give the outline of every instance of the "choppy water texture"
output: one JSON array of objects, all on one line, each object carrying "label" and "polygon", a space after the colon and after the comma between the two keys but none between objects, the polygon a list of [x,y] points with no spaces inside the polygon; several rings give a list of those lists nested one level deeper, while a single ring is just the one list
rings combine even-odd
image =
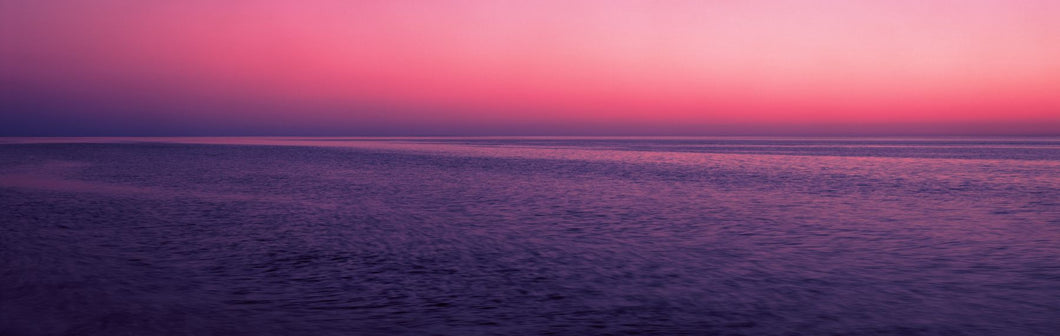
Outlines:
[{"label": "choppy water texture", "polygon": [[254,335],[495,334],[944,335],[1056,335],[1060,326],[1060,143],[1055,139],[859,139],[623,138],[335,139],[181,138],[175,139],[4,139],[0,145],[0,335]]}]

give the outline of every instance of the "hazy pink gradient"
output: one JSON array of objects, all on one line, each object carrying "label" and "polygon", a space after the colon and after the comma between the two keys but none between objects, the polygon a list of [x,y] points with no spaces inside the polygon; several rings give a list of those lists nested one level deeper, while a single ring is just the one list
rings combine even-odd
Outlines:
[{"label": "hazy pink gradient", "polygon": [[[297,125],[303,130],[411,124],[503,130],[520,134],[520,125],[560,125],[570,133],[598,133],[593,127],[633,130],[641,124],[665,135],[669,129],[695,133],[695,125],[741,125],[748,129],[820,128],[829,125],[871,125],[901,133],[904,124],[999,124],[1009,133],[1060,133],[1060,0],[876,1],[136,1],[96,0],[92,1],[0,1],[0,78],[6,87],[102,103],[102,107],[58,113],[56,118],[75,116],[86,122],[118,118],[231,125]],[[144,108],[112,111],[105,106],[130,104]],[[32,115],[34,111],[5,107],[3,113]]]}]

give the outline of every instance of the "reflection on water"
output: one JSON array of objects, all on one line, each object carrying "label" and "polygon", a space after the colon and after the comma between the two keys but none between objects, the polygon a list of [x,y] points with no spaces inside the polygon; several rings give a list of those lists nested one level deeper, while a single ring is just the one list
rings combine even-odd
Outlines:
[{"label": "reflection on water", "polygon": [[0,335],[123,334],[627,334],[956,334],[1048,335],[1060,329],[1060,196],[1060,140],[1048,139],[481,138],[147,138],[7,139],[0,143],[0,209],[4,209],[0,253]]}]

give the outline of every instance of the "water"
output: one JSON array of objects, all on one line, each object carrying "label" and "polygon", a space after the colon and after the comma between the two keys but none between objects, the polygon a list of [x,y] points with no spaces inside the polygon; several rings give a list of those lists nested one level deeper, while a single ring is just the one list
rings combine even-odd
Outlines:
[{"label": "water", "polygon": [[3,139],[0,148],[0,335],[442,335],[633,334],[803,335],[1055,335],[1060,328],[1060,141],[1051,139],[492,138],[321,139],[303,138],[212,138],[116,139]]}]

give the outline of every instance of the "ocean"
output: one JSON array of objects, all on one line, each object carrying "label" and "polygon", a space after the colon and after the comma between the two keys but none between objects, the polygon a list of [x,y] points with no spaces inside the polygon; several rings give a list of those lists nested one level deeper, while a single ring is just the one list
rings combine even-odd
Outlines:
[{"label": "ocean", "polygon": [[0,335],[993,335],[1056,335],[1060,328],[1060,138],[650,138],[508,137],[484,138],[287,138],[0,138]]}]

